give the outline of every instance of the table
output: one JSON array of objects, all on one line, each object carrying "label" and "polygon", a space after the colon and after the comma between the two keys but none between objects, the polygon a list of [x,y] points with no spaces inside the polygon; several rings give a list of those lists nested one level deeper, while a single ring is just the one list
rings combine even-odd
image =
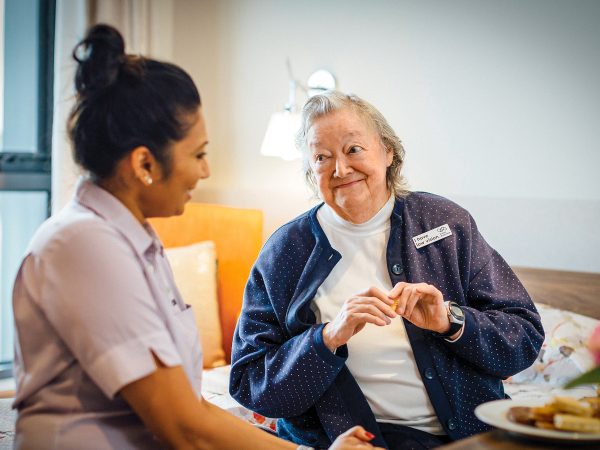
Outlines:
[{"label": "table", "polygon": [[496,430],[480,434],[439,447],[440,450],[543,450],[565,450],[571,448],[578,450],[598,450],[600,447],[600,443],[588,444],[584,445],[576,443],[559,443],[535,441],[500,430]]}]

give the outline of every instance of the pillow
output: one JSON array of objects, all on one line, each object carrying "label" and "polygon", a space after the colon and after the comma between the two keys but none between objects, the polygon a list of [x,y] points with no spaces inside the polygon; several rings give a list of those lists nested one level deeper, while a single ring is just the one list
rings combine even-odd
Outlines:
[{"label": "pillow", "polygon": [[539,355],[533,365],[506,381],[513,383],[522,383],[561,387],[569,381],[594,367],[593,357],[588,350],[587,343],[595,327],[600,324],[599,320],[567,311],[551,307],[547,305],[535,303],[540,315],[546,336]]},{"label": "pillow", "polygon": [[173,271],[175,282],[184,301],[192,306],[197,325],[199,329],[203,353],[203,368],[212,368],[226,364],[222,340],[222,334],[217,296],[216,253],[214,241],[204,241],[190,245],[165,249],[165,253],[171,265]]}]

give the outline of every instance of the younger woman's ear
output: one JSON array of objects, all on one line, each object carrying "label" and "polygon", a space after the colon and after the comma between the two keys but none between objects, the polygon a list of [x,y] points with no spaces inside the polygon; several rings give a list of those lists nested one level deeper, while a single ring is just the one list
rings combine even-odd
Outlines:
[{"label": "younger woman's ear", "polygon": [[132,150],[129,156],[129,161],[135,177],[142,183],[147,186],[151,185],[160,172],[159,173],[158,163],[149,149],[144,146],[139,146]]}]

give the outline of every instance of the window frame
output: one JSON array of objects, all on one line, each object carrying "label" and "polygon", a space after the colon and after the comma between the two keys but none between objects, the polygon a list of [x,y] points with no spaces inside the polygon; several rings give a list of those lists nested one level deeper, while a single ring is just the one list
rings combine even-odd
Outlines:
[{"label": "window frame", "polygon": [[38,82],[39,90],[37,144],[36,152],[15,152],[8,149],[0,149],[0,191],[45,191],[48,195],[47,215],[50,216],[51,176],[51,161],[53,109],[54,48],[56,4],[55,0],[39,0],[39,17],[38,26],[40,30],[39,39],[39,75]]},{"label": "window frame", "polygon": [[[38,0],[39,10],[38,26],[39,30],[38,46],[39,50],[38,103],[37,113],[38,117],[38,126],[35,152],[19,152],[13,151],[9,148],[0,148],[0,192],[19,192],[30,191],[43,192],[47,193],[46,218],[51,215],[51,187],[52,135],[54,100],[54,52],[55,32],[56,0]],[[0,361],[0,379],[12,376],[12,361]],[[4,88],[6,90],[6,79]]]}]

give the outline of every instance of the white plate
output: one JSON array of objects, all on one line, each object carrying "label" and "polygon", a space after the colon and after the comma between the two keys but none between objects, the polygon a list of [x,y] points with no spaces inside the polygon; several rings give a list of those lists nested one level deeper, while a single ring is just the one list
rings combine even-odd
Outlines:
[{"label": "white plate", "polygon": [[600,440],[600,433],[583,433],[553,430],[540,429],[532,426],[524,425],[513,422],[508,419],[507,415],[509,408],[519,406],[539,406],[545,403],[539,400],[523,401],[516,401],[507,399],[488,402],[480,405],[475,410],[475,414],[478,419],[488,424],[503,430],[533,438],[546,440],[559,441],[595,442]]}]

